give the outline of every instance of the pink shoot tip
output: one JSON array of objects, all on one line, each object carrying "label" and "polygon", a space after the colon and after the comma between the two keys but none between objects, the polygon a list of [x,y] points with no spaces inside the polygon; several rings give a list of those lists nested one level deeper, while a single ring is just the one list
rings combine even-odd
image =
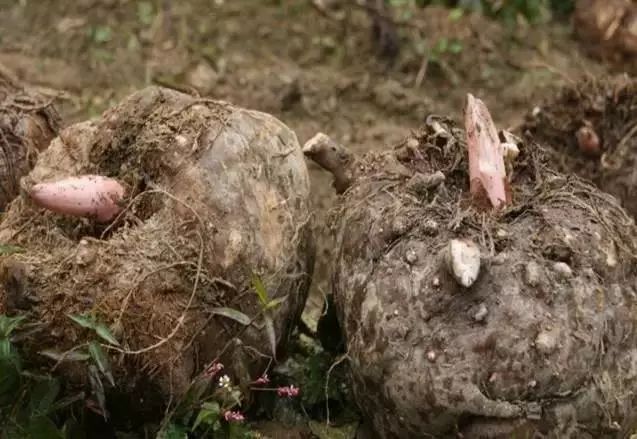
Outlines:
[{"label": "pink shoot tip", "polygon": [[486,193],[491,205],[497,208],[507,203],[506,176],[503,148],[499,139],[496,127],[486,106],[483,102],[468,93],[464,110],[464,119],[469,160],[470,191],[475,196]]}]

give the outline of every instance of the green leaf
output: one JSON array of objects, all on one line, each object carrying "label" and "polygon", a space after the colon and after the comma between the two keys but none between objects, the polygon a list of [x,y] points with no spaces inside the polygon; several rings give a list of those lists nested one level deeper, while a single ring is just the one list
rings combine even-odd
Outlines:
[{"label": "green leaf", "polygon": [[54,423],[49,419],[45,417],[38,417],[40,418],[31,419],[27,428],[26,434],[26,438],[31,439],[64,439],[64,435],[59,431]]},{"label": "green leaf", "polygon": [[8,338],[0,338],[0,359],[10,359],[14,358],[17,354],[13,346]]},{"label": "green leaf", "polygon": [[83,351],[77,350],[73,350],[62,352],[56,350],[50,349],[39,351],[39,354],[56,361],[62,362],[63,361],[85,361],[89,359],[90,355]]},{"label": "green leaf", "polygon": [[110,331],[108,327],[101,323],[97,323],[95,326],[95,330],[98,335],[103,339],[109,343],[116,346],[120,346],[120,344]]},{"label": "green leaf", "polygon": [[97,369],[94,365],[89,365],[89,380],[93,394],[97,400],[98,406],[100,410],[106,420],[107,409],[106,411],[106,402],[103,384],[100,378],[99,373]]},{"label": "green leaf", "polygon": [[449,16],[450,21],[458,21],[464,14],[464,12],[462,8],[455,8],[450,11]]},{"label": "green leaf", "polygon": [[358,422],[344,425],[343,426],[335,427],[330,426],[323,422],[317,422],[310,419],[308,425],[312,433],[319,439],[355,439],[358,427]]},{"label": "green leaf", "polygon": [[95,320],[95,318],[89,315],[68,315],[69,318],[79,325],[85,328],[94,330],[102,339],[115,346],[121,345],[113,335],[110,330],[107,326]]},{"label": "green leaf", "polygon": [[172,423],[170,423],[166,428],[160,431],[157,435],[157,439],[188,439],[187,429]]},{"label": "green leaf", "polygon": [[11,254],[20,253],[24,253],[25,251],[23,248],[6,244],[0,244],[0,256],[11,255]]},{"label": "green leaf", "polygon": [[142,1],[137,4],[137,15],[139,20],[142,24],[147,26],[152,24],[153,18],[154,18],[153,13],[153,6],[151,2],[147,1]]},{"label": "green leaf", "polygon": [[[0,406],[10,403],[15,400],[17,392],[18,392],[21,382],[19,363],[19,359],[16,354],[12,355],[0,356]],[[11,345],[9,343],[9,348],[5,347],[4,349],[11,349]]]},{"label": "green leaf", "polygon": [[276,359],[276,334],[273,321],[271,316],[267,312],[264,317],[265,327],[266,329],[271,351],[274,358]]},{"label": "green leaf", "polygon": [[447,52],[448,44],[448,39],[444,37],[443,37],[438,40],[435,50],[440,54],[443,54]]},{"label": "green leaf", "polygon": [[77,420],[70,416],[66,421],[62,429],[63,434],[65,439],[87,439],[87,435],[83,427]]},{"label": "green leaf", "polygon": [[76,323],[82,327],[95,330],[96,328],[96,323],[94,319],[90,316],[86,315],[75,315],[71,314],[67,316]]},{"label": "green leaf", "polygon": [[254,275],[252,279],[252,284],[253,288],[257,294],[262,305],[266,306],[269,301],[268,294],[266,288],[261,280],[258,276]]},{"label": "green leaf", "polygon": [[227,424],[227,435],[228,439],[245,439],[250,438],[249,433],[249,427],[243,423],[237,423],[234,422]]},{"label": "green leaf", "polygon": [[206,425],[210,426],[217,422],[219,418],[221,409],[219,404],[216,402],[205,402],[202,406],[196,419],[190,431],[195,431],[199,425]]},{"label": "green leaf", "polygon": [[58,400],[52,405],[49,411],[50,414],[54,413],[57,411],[62,410],[66,408],[79,401],[84,400],[86,395],[83,391],[74,395],[71,395]]},{"label": "green leaf", "polygon": [[13,331],[20,325],[20,323],[27,318],[24,316],[9,317],[5,315],[0,315],[0,337],[8,338]]},{"label": "green leaf", "polygon": [[451,42],[448,49],[450,53],[454,54],[458,54],[463,51],[463,46],[461,42],[457,41],[452,41],[454,42]]},{"label": "green leaf", "polygon": [[107,356],[99,344],[95,342],[90,342],[88,346],[89,353],[95,362],[98,367],[100,372],[107,378],[112,387],[115,385],[111,370],[109,361]]},{"label": "green leaf", "polygon": [[112,36],[112,32],[109,26],[97,26],[94,30],[93,34],[93,38],[96,43],[104,43],[110,41]]},{"label": "green leaf", "polygon": [[211,310],[212,314],[220,315],[231,319],[236,321],[241,324],[245,326],[249,325],[251,323],[251,319],[245,314],[235,309],[224,307],[218,307]]},{"label": "green leaf", "polygon": [[176,415],[190,418],[192,415],[192,408],[199,405],[204,395],[208,390],[210,386],[210,381],[201,377],[197,377],[190,384],[184,396],[181,397],[179,402],[174,411]]},{"label": "green leaf", "polygon": [[229,391],[229,395],[235,405],[240,407],[242,404],[242,394],[241,390],[237,387],[231,387]]},{"label": "green leaf", "polygon": [[269,310],[278,307],[279,305],[287,300],[287,296],[283,296],[285,297],[276,298],[269,301],[265,307],[265,310]]},{"label": "green leaf", "polygon": [[59,394],[60,390],[60,384],[57,379],[50,378],[39,382],[31,389],[29,403],[29,409],[31,418],[42,417],[48,415],[50,410]]}]

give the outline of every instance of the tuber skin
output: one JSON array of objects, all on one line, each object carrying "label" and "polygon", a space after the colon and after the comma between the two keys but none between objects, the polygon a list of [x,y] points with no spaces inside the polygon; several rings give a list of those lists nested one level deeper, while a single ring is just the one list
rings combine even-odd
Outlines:
[{"label": "tuber skin", "polygon": [[36,205],[60,214],[93,218],[99,222],[108,222],[121,212],[122,208],[120,204],[124,197],[125,193],[124,187],[114,179],[97,175],[85,175],[77,177],[73,177],[53,182],[36,184],[28,191],[28,195]]},{"label": "tuber skin", "polygon": [[506,173],[504,159],[504,152],[494,123],[486,106],[483,102],[468,93],[464,110],[464,120],[467,139],[467,144],[469,159],[470,191],[475,196],[485,192],[494,208],[499,208],[507,202],[506,179]]}]

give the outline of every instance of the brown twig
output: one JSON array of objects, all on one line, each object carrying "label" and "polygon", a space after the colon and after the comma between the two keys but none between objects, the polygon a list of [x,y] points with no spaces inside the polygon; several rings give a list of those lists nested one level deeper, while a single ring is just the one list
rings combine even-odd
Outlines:
[{"label": "brown twig", "polygon": [[334,177],[334,187],[339,194],[344,192],[352,183],[352,176],[350,170],[354,160],[354,156],[346,148],[332,140],[330,137],[323,133],[318,133],[304,144],[303,151],[304,155],[312,160],[324,169],[330,172]]}]

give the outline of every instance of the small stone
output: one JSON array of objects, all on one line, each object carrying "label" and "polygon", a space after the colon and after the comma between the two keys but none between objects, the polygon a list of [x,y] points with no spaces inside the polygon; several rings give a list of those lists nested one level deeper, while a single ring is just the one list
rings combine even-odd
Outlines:
[{"label": "small stone", "polygon": [[485,304],[481,303],[478,308],[477,312],[474,315],[474,320],[478,322],[481,322],[485,320],[488,314],[488,310]]},{"label": "small stone", "polygon": [[545,354],[549,354],[555,350],[558,344],[557,334],[555,332],[543,330],[537,336],[535,342],[535,346],[537,350],[541,353]]},{"label": "small stone", "polygon": [[493,257],[492,262],[495,265],[503,265],[507,262],[508,258],[508,254],[506,252],[502,252]]},{"label": "small stone", "polygon": [[422,227],[424,232],[428,234],[434,234],[438,232],[439,227],[438,223],[434,220],[430,219],[425,221]]},{"label": "small stone", "polygon": [[87,246],[87,242],[84,240],[78,248],[76,253],[75,260],[76,264],[80,266],[85,266],[93,262],[96,258],[96,253],[94,249]]},{"label": "small stone", "polygon": [[537,382],[536,380],[532,380],[526,385],[530,388],[535,388],[537,386]]},{"label": "small stone", "polygon": [[188,140],[185,136],[181,135],[176,135],[175,138],[175,140],[178,146],[180,147],[184,147],[187,145],[188,141]]},{"label": "small stone", "polygon": [[563,262],[558,262],[554,264],[553,268],[556,273],[560,275],[564,278],[570,278],[572,275],[572,271],[571,267],[567,264]]},{"label": "small stone", "polygon": [[445,181],[445,175],[441,171],[437,171],[434,173],[425,175],[421,173],[417,173],[411,178],[407,184],[407,188],[411,191],[418,193],[426,193],[430,189],[434,188],[438,186]]},{"label": "small stone", "polygon": [[537,421],[541,420],[542,414],[542,407],[539,403],[535,402],[529,402],[527,405],[526,411],[526,415],[529,420],[533,420]]},{"label": "small stone", "polygon": [[393,313],[394,316],[398,316],[399,315],[399,311],[398,310],[394,310]]},{"label": "small stone", "polygon": [[540,284],[541,274],[541,268],[538,263],[534,261],[527,262],[525,273],[525,279],[526,283],[530,286],[535,287]]},{"label": "small stone", "polygon": [[427,352],[427,359],[431,362],[435,362],[435,361],[437,357],[436,352],[432,350]]},{"label": "small stone", "polygon": [[480,250],[473,242],[465,240],[453,239],[448,244],[446,250],[446,257],[447,267],[450,273],[459,284],[466,288],[470,287],[477,280],[480,269]]},{"label": "small stone", "polygon": [[413,250],[408,250],[406,253],[405,258],[407,262],[411,265],[415,264],[417,262],[418,258],[417,253]]},{"label": "small stone", "polygon": [[508,232],[503,229],[498,229],[496,233],[496,235],[497,237],[503,239],[501,238],[505,238],[508,236]]},{"label": "small stone", "polygon": [[617,266],[617,256],[616,247],[614,241],[611,241],[609,246],[606,250],[605,248],[606,258],[606,263],[608,267],[613,268]]},{"label": "small stone", "polygon": [[432,285],[437,288],[438,287],[440,286],[440,279],[438,277],[434,277],[433,282],[432,280]]},{"label": "small stone", "polygon": [[218,73],[206,62],[200,62],[195,68],[186,73],[186,79],[188,84],[205,94],[211,93],[219,79]]},{"label": "small stone", "polygon": [[510,143],[502,143],[501,145],[503,149],[503,155],[505,160],[510,162],[514,160],[518,157],[520,152],[519,149],[516,144]]},{"label": "small stone", "polygon": [[396,235],[403,235],[407,232],[409,228],[409,224],[405,217],[396,217],[392,223],[391,229],[393,234]]}]

